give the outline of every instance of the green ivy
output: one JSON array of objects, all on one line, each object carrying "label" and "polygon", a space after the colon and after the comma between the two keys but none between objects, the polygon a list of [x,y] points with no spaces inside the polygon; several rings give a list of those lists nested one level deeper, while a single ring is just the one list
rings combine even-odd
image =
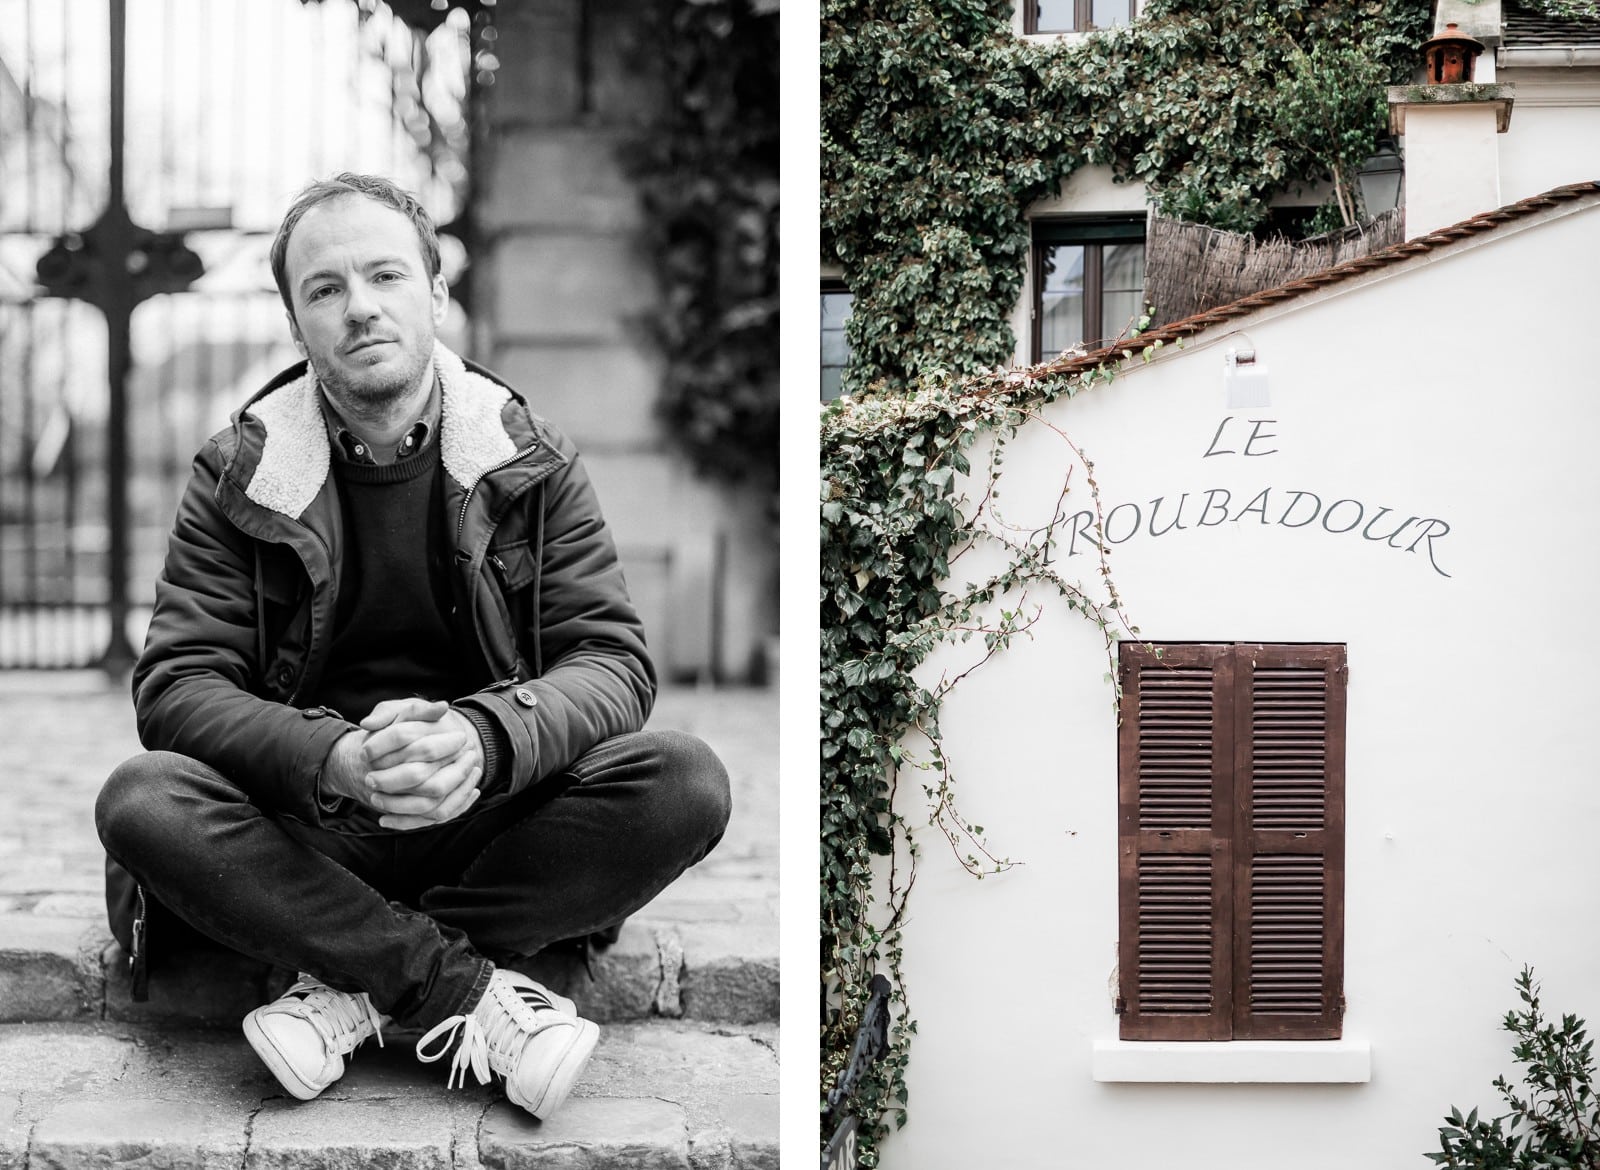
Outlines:
[{"label": "green ivy", "polygon": [[[841,1106],[861,1120],[861,1165],[876,1166],[880,1139],[907,1116],[906,1069],[915,1026],[902,969],[901,931],[921,852],[899,786],[920,786],[934,839],[976,877],[1007,867],[960,811],[939,727],[941,704],[958,678],[925,687],[915,673],[938,645],[977,642],[975,668],[1063,603],[1103,632],[1108,653],[1128,627],[1104,561],[1093,593],[1054,569],[1054,529],[1021,536],[995,515],[1008,437],[1048,403],[1112,376],[1108,365],[1077,375],[1005,371],[1015,347],[1007,320],[1019,295],[1030,242],[1026,210],[1084,164],[1107,164],[1118,179],[1143,181],[1162,212],[1241,231],[1261,224],[1271,198],[1303,181],[1349,177],[1388,120],[1381,83],[1408,80],[1427,25],[1428,1],[1150,0],[1140,22],[1068,43],[1027,41],[1012,34],[1010,0],[824,0],[822,8],[822,226],[825,257],[839,263],[854,297],[844,398],[823,411],[821,444],[822,1078],[824,1099],[846,1065],[876,971],[893,984],[891,1047]],[[950,564],[978,543],[1002,545],[1004,569],[972,585],[952,586]],[[1093,466],[1073,447],[1060,462],[1082,470],[1061,485],[1094,494]],[[975,470],[968,460],[980,435],[990,456]]]},{"label": "green ivy", "polygon": [[[957,808],[954,772],[938,731],[942,703],[956,685],[1040,621],[1047,605],[1078,613],[1100,629],[1110,662],[1117,637],[1138,634],[1126,621],[1105,561],[1096,595],[1057,572],[1056,525],[1024,535],[1005,522],[998,509],[1007,440],[1051,402],[1114,376],[1110,365],[1075,375],[994,374],[958,379],[938,374],[923,377],[907,395],[830,403],[823,416],[824,481],[821,501],[822,947],[824,994],[822,1085],[824,1099],[844,1069],[868,999],[871,976],[882,968],[894,988],[890,1051],[862,1080],[841,1108],[861,1118],[861,1166],[874,1167],[890,1114],[903,1126],[908,1102],[904,1075],[915,1025],[904,990],[901,931],[921,852],[897,792],[902,783],[919,785],[936,839],[975,878],[1002,871],[1012,862],[989,851],[983,827],[967,820]],[[1004,569],[953,589],[950,564],[979,545],[1000,546]],[[966,669],[926,687],[914,676],[936,647],[974,643]],[[1061,466],[1079,469],[1098,510],[1092,463],[1064,436]],[[979,437],[989,439],[985,462],[975,469],[968,457]],[[1066,472],[1060,490],[1064,499],[1074,472]],[[979,485],[976,498],[962,484]]]},{"label": "green ivy", "polygon": [[1408,81],[1426,32],[1427,0],[1235,0],[1151,0],[1135,24],[1068,42],[1027,41],[1011,32],[1011,0],[824,0],[822,16],[822,223],[824,258],[839,264],[856,299],[846,330],[851,349],[844,392],[900,391],[931,370],[972,372],[1009,364],[1015,347],[1008,318],[1020,292],[1029,243],[1026,209],[1086,163],[1108,164],[1119,181],[1144,181],[1161,212],[1236,231],[1262,224],[1272,197],[1307,182],[1351,173],[1388,122],[1382,83]]}]

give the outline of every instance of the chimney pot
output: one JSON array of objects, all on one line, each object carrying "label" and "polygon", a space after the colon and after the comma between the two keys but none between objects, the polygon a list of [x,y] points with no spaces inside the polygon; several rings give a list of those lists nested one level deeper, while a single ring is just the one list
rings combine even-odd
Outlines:
[{"label": "chimney pot", "polygon": [[1433,85],[1467,83],[1472,81],[1475,62],[1485,47],[1480,41],[1459,31],[1459,26],[1452,22],[1447,24],[1444,31],[1425,43],[1423,50],[1426,84]]}]

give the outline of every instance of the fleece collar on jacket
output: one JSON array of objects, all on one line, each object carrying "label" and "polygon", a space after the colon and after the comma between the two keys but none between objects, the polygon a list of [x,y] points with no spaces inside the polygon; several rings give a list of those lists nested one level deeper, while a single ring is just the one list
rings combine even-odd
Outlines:
[{"label": "fleece collar on jacket", "polygon": [[[258,465],[244,493],[259,506],[295,519],[300,516],[320,492],[331,468],[331,452],[316,379],[308,366],[306,374],[264,395],[248,408],[264,427],[265,439]],[[464,489],[471,490],[484,474],[512,458],[518,449],[501,422],[501,410],[512,395],[504,386],[466,369],[459,357],[436,341],[433,359],[442,390],[441,457],[445,470]]]}]

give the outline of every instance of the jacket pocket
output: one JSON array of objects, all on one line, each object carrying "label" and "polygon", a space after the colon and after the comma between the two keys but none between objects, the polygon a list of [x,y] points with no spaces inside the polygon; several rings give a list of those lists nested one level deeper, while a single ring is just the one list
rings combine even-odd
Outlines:
[{"label": "jacket pocket", "polygon": [[479,610],[485,620],[484,629],[493,650],[490,657],[491,669],[503,679],[525,679],[530,675],[526,653],[538,635],[533,628],[535,586],[538,582],[539,568],[528,541],[508,541],[491,547],[483,559],[486,566],[479,595],[483,603]]},{"label": "jacket pocket", "polygon": [[532,583],[536,574],[537,567],[529,542],[525,540],[489,548],[487,559],[503,591],[508,593],[522,590]]}]

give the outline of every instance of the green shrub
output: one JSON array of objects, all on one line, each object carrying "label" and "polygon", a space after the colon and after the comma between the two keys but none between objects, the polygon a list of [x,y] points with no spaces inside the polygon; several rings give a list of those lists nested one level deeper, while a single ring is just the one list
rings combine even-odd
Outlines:
[{"label": "green shrub", "polygon": [[1464,1117],[1454,1106],[1440,1132],[1441,1152],[1426,1155],[1437,1164],[1474,1170],[1544,1170],[1548,1168],[1600,1169],[1600,1104],[1594,1093],[1593,1041],[1587,1037],[1585,1021],[1575,1015],[1564,1015],[1559,1026],[1546,1022],[1531,968],[1525,966],[1515,983],[1525,1009],[1507,1013],[1502,1026],[1518,1038],[1511,1052],[1522,1069],[1523,1088],[1514,1088],[1503,1075],[1493,1083],[1510,1108],[1507,1113],[1491,1120],[1480,1119],[1477,1108]]}]

